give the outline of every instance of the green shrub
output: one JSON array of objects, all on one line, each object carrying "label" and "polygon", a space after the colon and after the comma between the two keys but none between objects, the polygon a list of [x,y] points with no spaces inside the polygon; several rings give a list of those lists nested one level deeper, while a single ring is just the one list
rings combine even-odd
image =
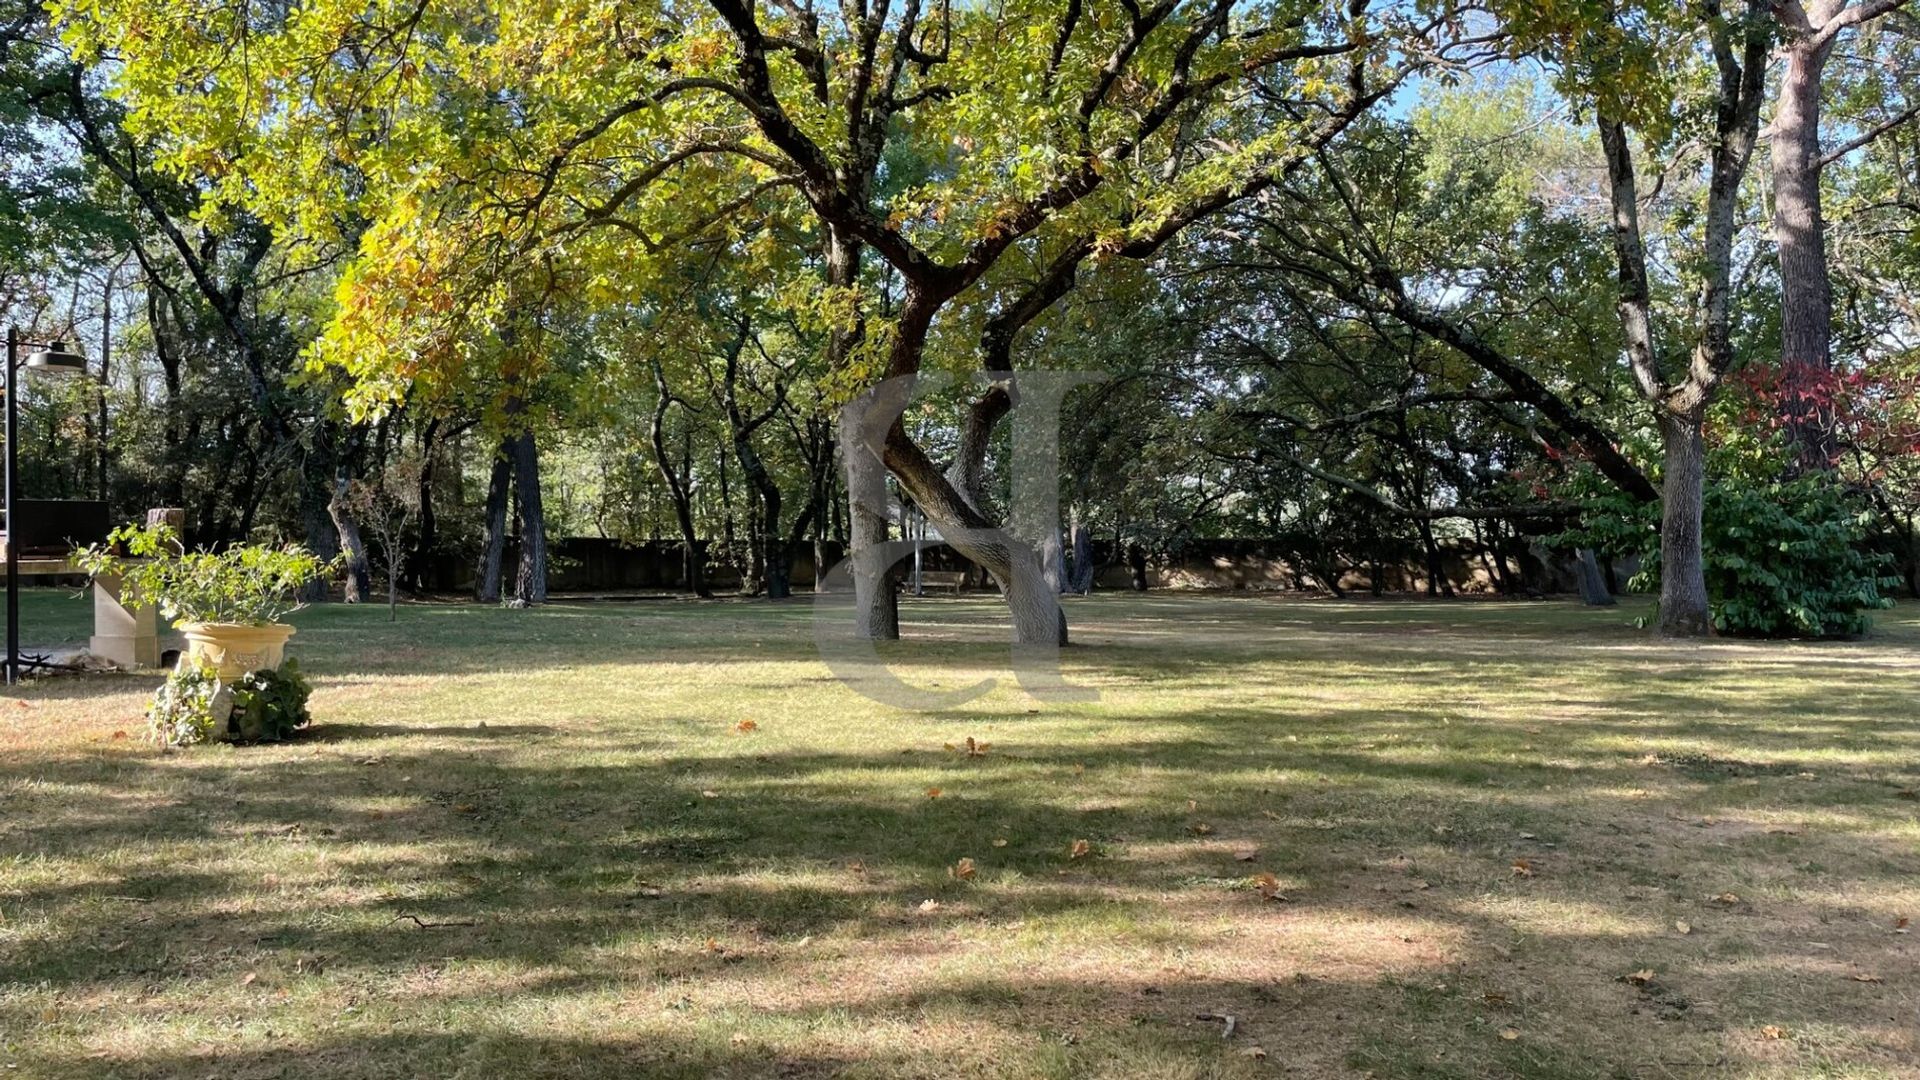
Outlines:
[{"label": "green shrub", "polygon": [[227,738],[239,742],[280,741],[310,722],[310,715],[307,706],[312,687],[299,672],[296,661],[289,659],[278,670],[264,669],[247,673],[233,686],[233,708],[227,723]]},{"label": "green shrub", "polygon": [[72,560],[91,576],[112,575],[120,578],[122,599],[131,604],[152,604],[171,621],[262,625],[275,622],[302,606],[296,595],[305,586],[326,576],[333,566],[300,546],[235,545],[218,552],[186,550],[175,531],[166,525],[143,527],[130,525],[114,531],[104,543],[74,551]]},{"label": "green shrub", "polygon": [[148,735],[152,741],[169,748],[198,744],[207,740],[223,727],[232,707],[232,692],[222,685],[211,666],[182,662],[157,690],[147,709]]},{"label": "green shrub", "polygon": [[307,705],[312,688],[290,659],[277,670],[263,669],[247,673],[231,684],[223,683],[210,665],[186,661],[174,670],[154,695],[147,712],[149,738],[167,748],[194,745],[212,738],[241,743],[283,740],[311,721]]},{"label": "green shrub", "polygon": [[[1870,629],[1872,611],[1893,606],[1880,590],[1897,586],[1885,557],[1866,548],[1870,516],[1844,486],[1828,475],[1789,476],[1782,453],[1749,440],[1731,439],[1710,449],[1703,512],[1703,557],[1713,625],[1720,634],[1761,638],[1833,638],[1857,636]],[[1617,555],[1639,554],[1644,562],[1630,585],[1637,590],[1658,591],[1660,577],[1659,508],[1610,493],[1587,500],[1581,529],[1556,539],[1570,546],[1589,546]]]}]

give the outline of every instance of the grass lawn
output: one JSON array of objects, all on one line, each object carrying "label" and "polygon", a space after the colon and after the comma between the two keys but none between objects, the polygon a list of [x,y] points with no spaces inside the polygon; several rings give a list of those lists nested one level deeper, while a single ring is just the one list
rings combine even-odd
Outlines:
[{"label": "grass lawn", "polygon": [[[1070,603],[1069,678],[1100,691],[1097,702],[1043,705],[1011,687],[993,605],[969,599],[909,602],[913,640],[888,651],[909,681],[953,687],[997,675],[1003,685],[965,708],[918,716],[869,702],[832,679],[813,651],[807,603],[600,603],[519,612],[450,605],[304,611],[293,650],[318,685],[312,734],[290,745],[158,753],[139,737],[151,676],[45,680],[0,703],[0,1074],[43,1077],[1050,1076],[1701,1077],[1920,1076],[1920,937],[1896,930],[1920,900],[1920,609],[1887,612],[1873,640],[1833,645],[1659,645],[1626,624],[1633,613],[1550,603],[1317,602],[1240,596],[1099,596]],[[27,617],[57,621],[58,594],[34,592]],[[982,756],[946,749],[970,736],[991,746]]]}]

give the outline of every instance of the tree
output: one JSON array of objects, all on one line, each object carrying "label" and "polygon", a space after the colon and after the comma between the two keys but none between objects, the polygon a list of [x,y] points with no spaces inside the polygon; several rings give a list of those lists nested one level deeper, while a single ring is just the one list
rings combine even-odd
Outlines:
[{"label": "tree", "polygon": [[[1033,2],[982,9],[907,3],[833,13],[794,3],[764,17],[749,4],[714,0],[710,11],[646,3],[585,0],[537,26],[507,17],[493,38],[469,48],[461,9],[426,5],[334,12],[264,29],[232,13],[182,29],[162,53],[124,30],[132,11],[167,22],[149,0],[124,0],[96,25],[127,61],[124,82],[184,158],[218,147],[234,166],[220,196],[248,203],[285,199],[275,219],[294,229],[323,235],[345,205],[374,214],[328,344],[369,399],[476,360],[456,343],[501,317],[502,275],[533,264],[555,292],[589,303],[632,286],[684,245],[731,228],[743,206],[798,196],[821,243],[828,369],[852,389],[919,374],[933,323],[1009,254],[1092,233],[1095,250],[1117,250],[1256,191],[1396,82],[1450,15],[1313,0],[1261,5],[1163,0],[1143,9]],[[841,436],[852,491],[870,491],[860,470],[883,463],[956,544],[1010,585],[1018,640],[1058,641],[1063,622],[1017,550],[994,538],[998,523],[968,504],[900,424],[864,443]],[[881,162],[902,143],[936,166],[906,191],[880,191]],[[497,67],[537,53],[545,69],[504,102],[489,95]],[[851,508],[855,552],[872,546],[879,526],[865,501]],[[862,575],[870,632],[887,632],[874,565]],[[184,71],[215,79],[222,91],[187,101],[170,93]],[[250,102],[298,95],[320,107],[250,117]],[[885,264],[876,298],[861,262],[869,249]],[[393,169],[396,161],[430,162],[435,181]],[[288,160],[312,165],[300,182],[283,175]],[[231,59],[236,38],[250,41],[246,67]]]},{"label": "tree", "polygon": [[[1606,165],[1619,288],[1617,307],[1629,371],[1654,420],[1663,448],[1660,633],[1670,637],[1703,636],[1712,630],[1701,532],[1706,468],[1703,429],[1707,408],[1735,359],[1733,265],[1741,194],[1757,138],[1775,26],[1770,7],[1756,1],[1731,5],[1707,0],[1683,10],[1660,4],[1631,4],[1601,11],[1555,7],[1505,9],[1520,44],[1545,49],[1559,66],[1562,88],[1592,108]],[[1698,198],[1698,235],[1687,236],[1689,279],[1681,286],[1694,297],[1675,318],[1692,324],[1678,337],[1691,343],[1683,364],[1666,354],[1656,330],[1656,300],[1649,264],[1634,141],[1634,133],[1658,150],[1684,136],[1674,153],[1684,159],[1699,144],[1706,186]],[[1686,130],[1696,100],[1707,120],[1700,130]]]},{"label": "tree", "polygon": [[[1822,152],[1823,74],[1841,34],[1906,5],[1904,0],[1783,0],[1773,7],[1783,31],[1785,62],[1769,132],[1774,209],[1773,232],[1778,255],[1781,297],[1781,368],[1786,379],[1781,401],[1789,435],[1802,469],[1829,470],[1839,455],[1831,416],[1819,400],[1823,381],[1832,370],[1831,341],[1833,309],[1821,175],[1833,157]],[[1841,156],[1858,149],[1894,126],[1874,126],[1836,150]],[[1916,115],[1909,110],[1897,123]]]}]

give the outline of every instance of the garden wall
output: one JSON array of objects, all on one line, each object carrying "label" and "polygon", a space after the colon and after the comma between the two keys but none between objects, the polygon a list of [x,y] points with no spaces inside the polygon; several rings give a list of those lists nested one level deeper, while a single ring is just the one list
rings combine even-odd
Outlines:
[{"label": "garden wall", "polygon": [[[1297,565],[1282,542],[1240,538],[1191,541],[1175,552],[1147,555],[1144,574],[1149,588],[1213,590],[1323,590],[1318,574]],[[606,538],[572,537],[550,542],[549,589],[554,592],[686,592],[678,541],[625,542]],[[1338,557],[1330,565],[1338,570],[1342,590],[1369,592],[1377,575],[1382,592],[1417,592],[1426,589],[1427,572],[1423,553],[1416,548],[1382,554],[1378,561]],[[1502,591],[1491,553],[1469,541],[1442,541],[1441,566],[1446,583],[1460,593],[1483,594]],[[1542,561],[1537,553],[1511,547],[1506,551],[1504,577],[1510,591],[1521,593],[1569,592],[1575,588],[1572,573],[1564,560]],[[1132,589],[1134,576],[1123,550],[1116,558],[1112,542],[1095,542],[1096,589]],[[463,559],[436,559],[429,576],[434,589],[449,592],[471,590],[474,568]],[[722,557],[719,544],[702,543],[708,554],[708,578],[715,592],[732,592],[741,586],[738,569]],[[932,570],[965,570],[966,560],[945,546],[931,546],[923,553],[923,567]],[[812,545],[805,544],[794,550],[793,586],[810,589],[814,580]],[[828,560],[841,558],[840,544],[826,544]],[[1620,566],[1615,574],[1622,583],[1632,569]],[[517,556],[510,545],[504,564],[511,566]]]}]

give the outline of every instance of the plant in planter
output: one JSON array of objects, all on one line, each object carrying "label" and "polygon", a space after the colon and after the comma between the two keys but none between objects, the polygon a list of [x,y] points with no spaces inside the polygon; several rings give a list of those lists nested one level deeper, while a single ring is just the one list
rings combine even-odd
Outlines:
[{"label": "plant in planter", "polygon": [[278,668],[250,671],[231,684],[222,680],[211,665],[185,657],[156,692],[147,711],[149,739],[170,748],[201,743],[211,738],[242,743],[283,740],[310,721],[307,703],[312,688],[298,670],[297,661],[287,660]]},{"label": "plant in planter", "polygon": [[119,578],[123,602],[152,605],[186,635],[189,648],[184,658],[211,665],[220,679],[230,684],[250,671],[278,669],[294,627],[279,620],[304,605],[297,597],[302,588],[325,577],[333,566],[300,546],[235,545],[220,551],[187,551],[174,530],[166,525],[130,526],[114,531],[104,543],[75,551],[72,560],[92,577],[111,576]]},{"label": "plant in planter", "polygon": [[300,607],[299,590],[327,575],[334,565],[297,546],[237,545],[218,552],[187,550],[170,526],[124,527],[111,534],[104,543],[76,551],[72,560],[92,577],[118,577],[123,602],[154,606],[186,635],[189,648],[148,706],[149,737],[166,747],[188,745],[214,738],[236,742],[278,741],[309,722],[307,701],[311,688],[292,661],[284,661],[284,647],[295,628],[279,620]]}]

